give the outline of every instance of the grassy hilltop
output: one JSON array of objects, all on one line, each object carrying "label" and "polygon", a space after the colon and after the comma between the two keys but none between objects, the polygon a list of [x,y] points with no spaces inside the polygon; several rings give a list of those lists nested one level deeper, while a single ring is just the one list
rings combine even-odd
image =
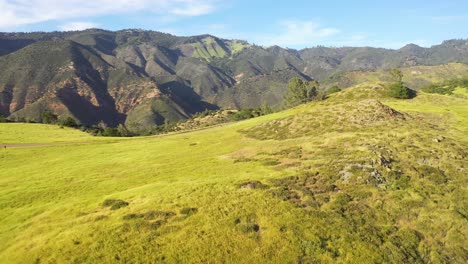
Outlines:
[{"label": "grassy hilltop", "polygon": [[[0,124],[0,143],[24,147],[0,149],[0,259],[2,263],[217,263],[221,262],[240,263],[465,263],[468,250],[466,245],[468,141],[468,101],[465,97],[421,93],[412,100],[398,100],[387,97],[384,87],[369,85],[361,85],[333,94],[327,100],[306,104],[286,111],[202,131],[162,136],[133,138],[98,138],[73,130],[37,124]],[[454,93],[460,95],[466,94],[466,90],[459,88]]]}]

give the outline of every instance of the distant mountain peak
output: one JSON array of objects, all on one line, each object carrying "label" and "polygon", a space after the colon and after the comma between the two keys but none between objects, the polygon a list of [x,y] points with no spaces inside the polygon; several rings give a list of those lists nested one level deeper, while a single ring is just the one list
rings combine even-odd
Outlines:
[{"label": "distant mountain peak", "polygon": [[401,48],[402,49],[409,49],[422,48],[422,47],[418,45],[413,43],[410,43]]}]

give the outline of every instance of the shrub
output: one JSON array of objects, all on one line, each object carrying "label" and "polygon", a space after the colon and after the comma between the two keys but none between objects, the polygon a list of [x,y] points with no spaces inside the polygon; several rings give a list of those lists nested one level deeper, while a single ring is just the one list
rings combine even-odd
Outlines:
[{"label": "shrub", "polygon": [[[332,198],[334,198],[329,204],[329,209],[333,211],[341,214],[347,211],[350,203],[352,201],[352,197],[349,195],[345,193],[338,193]],[[328,186],[328,187],[330,191],[331,188],[336,189],[331,186]]]},{"label": "shrub", "polygon": [[450,95],[454,93],[452,92],[458,87],[468,88],[468,77],[464,77],[466,78],[448,80],[438,83],[434,83],[421,88],[421,90],[427,93],[434,93],[446,95]]},{"label": "shrub", "polygon": [[217,111],[213,110],[205,109],[204,111],[200,112],[197,113],[193,115],[193,118],[200,118],[205,117],[207,116],[216,114]]},{"label": "shrub", "polygon": [[317,98],[318,93],[319,83],[316,81],[312,81],[308,82],[296,77],[290,80],[288,84],[288,90],[284,100],[285,105],[288,107],[294,107],[301,104],[309,102]]},{"label": "shrub", "polygon": [[415,92],[412,90],[408,88],[401,83],[394,83],[389,86],[389,96],[399,99],[409,99],[414,97],[415,96]]},{"label": "shrub", "polygon": [[120,136],[119,132],[117,128],[113,128],[107,127],[107,129],[106,127],[102,133],[102,136],[115,137],[116,137]]},{"label": "shrub", "polygon": [[273,113],[274,111],[271,107],[271,106],[266,103],[263,103],[260,107],[259,109],[262,115],[265,115]]},{"label": "shrub", "polygon": [[445,86],[445,87],[440,84],[432,84],[421,88],[421,91],[428,93],[433,93],[445,95],[451,95],[455,89],[455,87],[449,87]]},{"label": "shrub", "polygon": [[143,215],[142,214],[138,214],[133,213],[125,215],[121,218],[124,220],[132,220],[136,219],[143,218]]},{"label": "shrub", "polygon": [[269,158],[268,159],[262,160],[261,163],[266,166],[275,166],[281,163],[278,160]]},{"label": "shrub", "polygon": [[240,230],[245,233],[257,232],[260,231],[260,226],[258,224],[252,223],[254,224],[246,224],[240,225]]},{"label": "shrub", "polygon": [[116,210],[129,205],[129,203],[125,201],[120,200],[118,201],[112,205],[110,209],[112,210]]},{"label": "shrub", "polygon": [[336,93],[342,91],[337,85],[335,85],[333,86],[327,90],[327,94],[329,95],[330,94]]},{"label": "shrub", "polygon": [[176,213],[169,211],[148,211],[143,215],[144,219],[148,220],[152,220],[158,218],[168,218],[172,217],[176,215]]},{"label": "shrub", "polygon": [[246,109],[243,109],[235,113],[232,117],[232,119],[236,121],[253,118],[253,117],[257,117],[262,115],[262,111],[261,113],[260,109],[255,109],[250,108]]},{"label": "shrub", "polygon": [[8,121],[9,120],[1,115],[0,116],[0,123],[7,123]]},{"label": "shrub", "polygon": [[403,81],[403,74],[400,69],[396,68],[394,68],[389,71],[389,73],[393,81],[389,86],[389,96],[400,99],[409,99],[414,97],[415,96],[415,92],[404,85],[402,79]]},{"label": "shrub", "polygon": [[238,185],[239,188],[256,189],[268,189],[269,187],[270,186],[266,185],[259,181],[257,181],[253,180],[255,181],[250,181],[244,182]]},{"label": "shrub", "polygon": [[62,120],[58,122],[60,126],[70,127],[74,127],[72,128],[78,127],[78,125],[76,121],[76,120],[71,117],[68,117],[64,120]]},{"label": "shrub", "polygon": [[57,115],[48,110],[47,110],[42,113],[42,123],[47,124],[55,124],[57,121],[58,120]]},{"label": "shrub", "polygon": [[106,199],[103,203],[102,205],[105,207],[110,207],[111,210],[116,210],[129,205],[129,203],[123,200],[117,199]]},{"label": "shrub", "polygon": [[187,216],[192,215],[198,212],[198,208],[186,207],[184,209],[183,207],[180,211],[181,214],[187,215],[189,215]]},{"label": "shrub", "polygon": [[117,133],[118,131],[119,136],[125,137],[129,137],[133,135],[132,134],[124,125],[120,124],[119,124],[117,128]]}]

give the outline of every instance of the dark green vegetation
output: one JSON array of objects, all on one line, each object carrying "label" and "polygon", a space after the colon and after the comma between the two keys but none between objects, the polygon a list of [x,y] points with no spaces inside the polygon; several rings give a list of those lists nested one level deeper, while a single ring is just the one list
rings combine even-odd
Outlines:
[{"label": "dark green vegetation", "polygon": [[116,210],[129,205],[129,203],[125,201],[116,199],[108,199],[104,201],[102,205],[105,207],[110,207],[111,210]]},{"label": "dark green vegetation", "polygon": [[401,70],[396,68],[390,70],[390,76],[392,77],[392,81],[389,85],[389,96],[399,99],[408,99],[413,97],[416,95],[414,91],[405,86],[403,82],[403,74]]},{"label": "dark green vegetation", "polygon": [[448,80],[439,83],[435,83],[422,87],[421,90],[427,93],[434,93],[446,95],[452,95],[455,89],[458,88],[468,89],[468,77],[463,78]]},{"label": "dark green vegetation", "polygon": [[[62,121],[72,116],[80,125],[90,126],[99,124],[102,120],[108,127],[116,128],[120,123],[133,133],[152,130],[153,126],[186,119],[203,110],[256,108],[265,103],[275,108],[281,107],[287,88],[288,80],[300,77],[303,81],[319,80],[325,89],[336,84],[343,89],[356,83],[347,75],[357,72],[369,72],[385,70],[394,67],[417,67],[421,65],[437,65],[456,62],[467,63],[468,51],[465,40],[451,40],[430,48],[422,48],[415,45],[408,45],[398,50],[390,50],[374,48],[332,48],[318,47],[301,50],[284,49],[276,46],[264,48],[238,40],[227,40],[208,35],[189,37],[179,37],[154,31],[124,30],[114,32],[96,29],[83,31],[42,33],[0,33],[0,115],[14,121],[42,122],[42,113],[48,111]],[[416,88],[434,81],[426,76],[416,78],[416,84],[404,82],[411,88]]]},{"label": "dark green vegetation", "polygon": [[333,86],[328,89],[327,88],[327,92],[326,90],[327,94],[331,94],[336,93],[341,91],[343,89],[341,89],[336,85]]},{"label": "dark green vegetation", "polygon": [[298,105],[306,103],[316,99],[318,95],[319,83],[316,81],[305,81],[299,78],[294,78],[289,81],[288,86],[288,90],[285,97],[284,102],[285,106],[290,107],[294,107]]}]

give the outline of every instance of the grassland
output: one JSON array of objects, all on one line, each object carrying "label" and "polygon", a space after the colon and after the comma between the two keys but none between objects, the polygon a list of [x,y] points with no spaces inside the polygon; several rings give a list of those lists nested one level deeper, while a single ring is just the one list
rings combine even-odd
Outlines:
[{"label": "grassland", "polygon": [[39,124],[17,123],[13,123],[9,124],[2,124],[0,132],[0,145],[5,144],[37,144],[56,143],[97,142],[103,140],[99,138],[91,136],[91,135],[72,128],[60,128],[59,126],[55,126]]},{"label": "grassland", "polygon": [[[435,83],[450,79],[456,79],[465,77],[468,70],[468,65],[461,63],[449,63],[447,64],[432,66],[420,66],[402,67],[401,69],[404,75],[403,80],[407,86],[413,89],[418,89],[423,86],[433,83]],[[377,83],[391,81],[391,77],[388,71],[377,70],[379,71],[353,71],[335,74],[322,82],[325,86],[339,85],[338,86],[343,88],[353,86],[359,84],[367,83],[371,85]]]},{"label": "grassland", "polygon": [[222,44],[212,37],[207,37],[197,42],[189,44],[194,50],[192,57],[204,59],[210,62],[214,58],[222,58],[231,55],[231,56],[240,52],[245,48],[249,47],[249,45],[241,41],[236,40],[228,41],[226,47],[220,46],[224,44]]},{"label": "grassland", "polygon": [[429,263],[464,263],[468,251],[466,244],[467,190],[468,100],[452,96],[421,94],[414,99],[403,101],[387,98],[382,87],[360,86],[332,95],[329,99],[273,114],[203,131],[160,137],[121,139],[94,138],[74,130],[31,124],[0,124],[0,142],[17,143],[83,142],[90,144],[65,145],[1,150],[0,159],[0,258],[3,263],[263,263]]}]

